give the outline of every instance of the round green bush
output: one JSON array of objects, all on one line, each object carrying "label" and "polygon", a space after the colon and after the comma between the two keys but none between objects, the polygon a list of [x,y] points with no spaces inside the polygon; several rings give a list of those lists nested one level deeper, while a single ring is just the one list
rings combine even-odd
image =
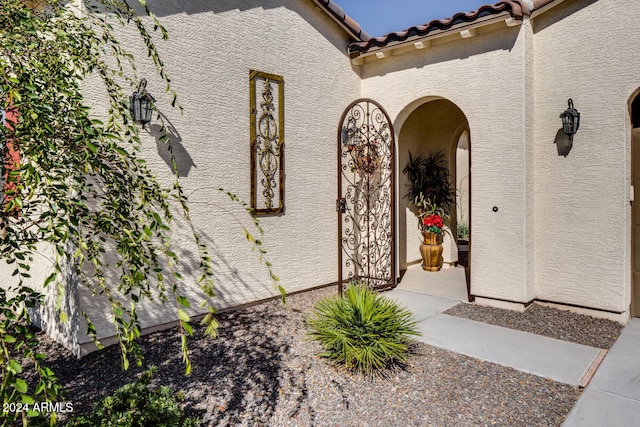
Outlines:
[{"label": "round green bush", "polygon": [[341,297],[327,298],[318,302],[314,308],[314,312],[307,321],[309,338],[320,343],[325,349],[320,355],[342,364],[348,368],[367,374],[389,367],[393,364],[406,362],[410,336],[420,335],[411,312],[388,298],[372,291],[364,284],[354,283],[347,288]]}]

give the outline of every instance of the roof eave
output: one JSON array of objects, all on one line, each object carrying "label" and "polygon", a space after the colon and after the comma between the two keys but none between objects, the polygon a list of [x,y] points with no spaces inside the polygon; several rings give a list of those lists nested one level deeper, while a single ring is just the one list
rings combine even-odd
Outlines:
[{"label": "roof eave", "polygon": [[546,12],[564,2],[566,0],[535,0],[535,7],[531,15],[531,19],[541,14]]},{"label": "roof eave", "polygon": [[352,60],[359,60],[356,62],[363,62],[364,58],[383,55],[388,52],[408,46],[413,45],[418,49],[422,49],[426,45],[430,44],[432,40],[454,35],[459,34],[463,38],[474,33],[479,28],[495,24],[504,21],[507,26],[521,25],[524,16],[515,16],[509,11],[503,11],[503,12],[482,17],[470,22],[462,22],[445,29],[436,29],[429,31],[427,34],[411,36],[404,40],[390,42],[380,46],[373,46],[363,51],[358,49],[354,50],[349,49],[349,55]]}]

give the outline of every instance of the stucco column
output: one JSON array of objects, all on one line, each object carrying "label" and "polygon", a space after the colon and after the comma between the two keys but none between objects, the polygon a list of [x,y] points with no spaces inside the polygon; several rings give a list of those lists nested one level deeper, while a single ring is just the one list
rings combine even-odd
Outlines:
[{"label": "stucco column", "polygon": [[534,176],[533,98],[533,35],[530,20],[524,19],[511,50],[503,65],[514,70],[509,80],[494,89],[502,95],[493,99],[494,103],[487,101],[483,111],[476,110],[470,114],[471,150],[471,251],[470,255],[471,271],[471,292],[479,303],[503,302],[522,304],[530,302],[536,297],[535,284]]}]

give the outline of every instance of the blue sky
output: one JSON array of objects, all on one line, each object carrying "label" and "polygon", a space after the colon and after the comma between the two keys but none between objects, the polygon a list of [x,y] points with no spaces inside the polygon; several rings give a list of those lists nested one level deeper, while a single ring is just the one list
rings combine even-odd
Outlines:
[{"label": "blue sky", "polygon": [[468,12],[476,9],[483,4],[494,4],[498,0],[335,0],[345,11],[348,15],[355,19],[370,36],[381,36],[390,32],[399,31],[411,26],[424,24],[434,19],[448,18],[458,12]]}]

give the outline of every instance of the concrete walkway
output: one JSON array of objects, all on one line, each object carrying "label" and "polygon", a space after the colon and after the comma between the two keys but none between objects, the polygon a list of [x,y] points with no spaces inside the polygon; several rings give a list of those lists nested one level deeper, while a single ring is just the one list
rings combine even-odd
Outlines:
[{"label": "concrete walkway", "polygon": [[466,282],[458,269],[452,269],[425,276],[418,267],[412,266],[406,273],[400,285],[385,295],[401,303],[415,314],[422,335],[419,339],[431,345],[575,386],[586,380],[597,370],[563,424],[563,427],[640,426],[640,318],[632,319],[598,368],[600,349],[446,315],[442,313],[466,298]]},{"label": "concrete walkway", "polygon": [[590,383],[585,390],[563,424],[564,427],[571,427],[575,426],[586,427],[617,426],[616,427],[636,426],[640,425],[640,318],[633,318],[609,352]]},{"label": "concrete walkway", "polygon": [[419,323],[419,328],[423,335],[418,339],[430,345],[513,368],[574,386],[578,386],[598,356],[600,349],[541,336],[537,335],[443,314],[446,310],[461,302],[453,299],[426,295],[422,293],[400,289],[394,289],[385,295],[401,303],[414,313]]}]

